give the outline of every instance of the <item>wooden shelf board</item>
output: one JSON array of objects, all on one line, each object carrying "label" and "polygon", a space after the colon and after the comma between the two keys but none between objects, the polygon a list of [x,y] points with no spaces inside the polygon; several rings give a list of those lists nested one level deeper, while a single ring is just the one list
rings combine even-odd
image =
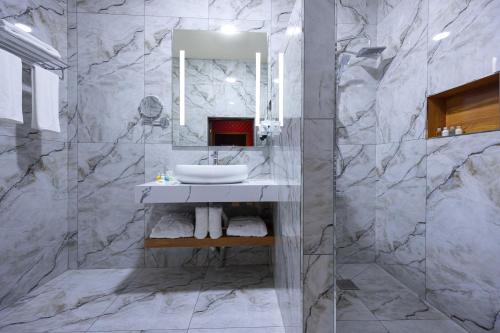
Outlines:
[{"label": "wooden shelf board", "polygon": [[500,94],[499,83],[499,73],[494,74],[452,89],[428,97],[427,124],[427,138],[437,137],[437,128],[449,127],[460,125],[467,134],[491,131],[500,129],[500,107],[499,98]]},{"label": "wooden shelf board", "polygon": [[180,247],[198,248],[213,247],[228,247],[251,246],[274,246],[274,235],[269,235],[264,237],[241,237],[223,236],[217,239],[206,238],[204,239],[197,239],[193,237],[185,238],[168,239],[166,238],[146,238],[144,244],[145,248],[157,248]]}]

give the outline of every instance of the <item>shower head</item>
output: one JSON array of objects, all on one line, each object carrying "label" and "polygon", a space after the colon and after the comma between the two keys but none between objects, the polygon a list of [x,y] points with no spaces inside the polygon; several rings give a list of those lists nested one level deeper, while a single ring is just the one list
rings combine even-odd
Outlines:
[{"label": "shower head", "polygon": [[361,57],[369,58],[370,57],[375,57],[381,54],[386,48],[387,47],[364,47],[357,52],[356,57],[360,58]]}]

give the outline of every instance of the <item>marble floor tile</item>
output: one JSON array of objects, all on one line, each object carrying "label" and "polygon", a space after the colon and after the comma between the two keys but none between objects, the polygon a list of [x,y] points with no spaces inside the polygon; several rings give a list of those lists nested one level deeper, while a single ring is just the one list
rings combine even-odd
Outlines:
[{"label": "marble floor tile", "polygon": [[370,321],[377,320],[377,319],[362,301],[357,297],[356,292],[352,291],[339,291],[338,298],[336,302],[336,318],[338,321],[347,320]]},{"label": "marble floor tile", "polygon": [[450,320],[403,320],[401,321],[383,321],[382,324],[387,328],[389,333],[405,333],[409,332],[414,333],[426,333],[430,332],[439,333],[466,333],[466,331],[462,328]]},{"label": "marble floor tile", "polygon": [[117,270],[105,270],[68,271],[41,287],[36,289],[11,307],[5,309],[0,312],[0,333],[66,332],[86,331],[92,324],[111,304],[116,298],[115,294],[127,280],[132,271],[127,269]]},{"label": "marble floor tile", "polygon": [[222,268],[209,268],[191,321],[190,328],[195,328],[262,327],[282,326],[282,321],[273,284],[272,277],[267,266],[234,266]]},{"label": "marble floor tile", "polygon": [[336,327],[337,329],[336,333],[361,333],[359,332],[368,333],[389,333],[387,329],[378,321],[338,321]]},{"label": "marble floor tile", "polygon": [[187,329],[197,300],[201,286],[204,270],[200,269],[191,269],[193,270],[169,268],[170,269],[145,269],[135,274],[130,283],[116,299],[113,303],[93,325],[89,331],[107,331],[133,329],[137,330],[152,329],[162,329],[167,327],[173,329]]},{"label": "marble floor tile", "polygon": [[215,329],[191,329],[187,332],[189,333],[285,333],[285,329],[282,327],[262,327],[258,328],[237,328]]}]

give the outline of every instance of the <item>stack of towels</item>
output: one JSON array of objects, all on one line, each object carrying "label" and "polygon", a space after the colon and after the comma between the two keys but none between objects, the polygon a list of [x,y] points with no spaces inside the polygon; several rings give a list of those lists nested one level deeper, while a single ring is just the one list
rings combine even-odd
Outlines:
[{"label": "stack of towels", "polygon": [[195,238],[200,239],[204,239],[208,235],[213,239],[219,238],[223,235],[222,228],[222,220],[227,221],[227,218],[223,211],[221,207],[198,207],[195,209],[196,217],[196,225],[194,234]]},{"label": "stack of towels", "polygon": [[173,215],[163,216],[158,223],[154,226],[150,235],[151,238],[174,238],[193,237],[194,231],[194,226],[192,216],[188,215],[176,214],[171,214]]},{"label": "stack of towels", "polygon": [[229,220],[229,225],[227,231],[228,236],[253,237],[263,237],[267,235],[267,228],[265,222],[259,217],[255,217],[249,216],[247,217],[234,217]]},{"label": "stack of towels", "polygon": [[[36,129],[60,132],[59,117],[59,77],[55,74],[38,66],[34,65],[31,71],[32,75],[32,117],[31,126]],[[0,120],[5,120],[10,122],[23,124],[22,99],[22,62],[20,58],[6,51],[0,49],[0,90]]]}]

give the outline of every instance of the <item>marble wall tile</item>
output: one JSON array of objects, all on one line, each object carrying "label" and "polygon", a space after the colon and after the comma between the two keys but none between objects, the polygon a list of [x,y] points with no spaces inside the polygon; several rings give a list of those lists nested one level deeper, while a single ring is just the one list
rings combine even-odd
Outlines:
[{"label": "marble wall tile", "polygon": [[135,16],[90,14],[78,14],[78,105],[79,111],[78,134],[79,142],[119,142],[138,143],[143,141],[143,130],[137,108],[144,94],[144,17]]},{"label": "marble wall tile", "polygon": [[270,13],[270,0],[251,0],[247,1],[239,0],[209,0],[208,14],[209,18],[220,19],[235,19],[258,20],[268,20]]},{"label": "marble wall tile", "polygon": [[373,262],[375,258],[375,189],[377,177],[375,166],[375,145],[339,145],[337,149],[336,160],[336,241],[337,263],[366,263]]},{"label": "marble wall tile", "polygon": [[425,212],[426,208],[425,190],[426,182],[426,144],[424,140],[417,140],[400,143],[377,145],[377,173],[378,179],[376,193],[376,228],[377,262],[386,270],[421,296],[425,294],[425,248],[426,226]]},{"label": "marble wall tile", "polygon": [[67,145],[62,142],[0,136],[0,169],[2,173],[0,180],[0,204],[1,218],[0,233],[5,236],[1,242],[0,269],[0,308],[12,303],[35,287],[40,285],[66,270],[68,263],[66,243],[67,239]]},{"label": "marble wall tile", "polygon": [[380,0],[378,1],[377,22],[379,23],[383,21],[387,15],[388,15],[404,0]]},{"label": "marble wall tile", "polygon": [[[43,5],[39,5],[37,2],[25,0],[21,1],[11,0],[5,0],[0,5],[0,19],[5,19],[11,22],[19,22],[28,25],[33,29],[32,34],[44,42],[49,44],[59,51],[64,62],[67,57],[67,20],[66,3],[62,1],[50,0],[43,1]],[[68,106],[67,95],[67,77],[63,75],[60,81],[59,96],[59,114],[61,131],[58,133],[47,131],[39,131],[31,128],[31,100],[32,96],[31,79],[30,71],[23,71],[23,82],[25,90],[23,90],[23,124],[11,124],[0,121],[0,135],[5,135],[46,140],[67,141]]]},{"label": "marble wall tile", "polygon": [[331,57],[335,51],[335,0],[319,0],[310,5],[306,5],[304,9],[304,20],[309,23],[305,25],[304,36],[304,82],[306,83],[304,89],[304,104],[308,106],[304,111],[304,118],[333,118],[335,114],[335,67]]},{"label": "marble wall tile", "polygon": [[370,24],[377,24],[377,5],[378,1],[368,0],[336,0],[336,6],[337,24],[361,24],[365,25]]},{"label": "marble wall tile", "polygon": [[384,71],[377,92],[376,110],[377,114],[377,143],[384,143],[405,141],[424,137],[426,113],[426,99],[427,77],[426,61],[427,35],[427,0],[419,0],[417,1],[407,1],[398,6],[390,15],[377,26],[377,45],[388,47],[382,54],[382,64]]},{"label": "marble wall tile", "polygon": [[[492,74],[500,69],[499,64],[493,69],[492,62],[500,60],[500,37],[498,33],[500,25],[497,14],[500,10],[500,3],[496,1],[471,1],[448,0],[444,1],[429,1],[429,28],[428,35],[429,45],[427,59],[429,66],[429,94],[433,94],[480,78]],[[448,38],[438,41],[432,39],[434,35],[444,31],[451,33]]]},{"label": "marble wall tile", "polygon": [[248,166],[249,170],[249,178],[263,179],[270,178],[271,176],[270,155],[268,147],[260,148],[255,148],[254,150],[238,147],[223,149],[210,147],[210,152],[217,149],[219,158],[218,163],[222,165],[231,164],[244,164]]},{"label": "marble wall tile", "polygon": [[306,119],[304,123],[303,133],[304,137],[304,165],[303,169],[304,185],[304,216],[303,220],[304,254],[333,254],[333,212],[334,178],[333,143],[334,139],[333,120],[312,120]]},{"label": "marble wall tile", "polygon": [[176,0],[144,0],[145,6],[145,11],[146,15],[151,16],[169,16],[174,17],[197,18],[208,18],[208,14],[209,0],[184,0],[180,2]]},{"label": "marble wall tile", "polygon": [[79,143],[78,150],[78,259],[80,268],[139,267],[144,266],[144,252],[143,248],[144,230],[144,207],[134,203],[133,186],[144,182],[144,145],[135,144]]},{"label": "marble wall tile", "polygon": [[334,283],[333,270],[334,260],[333,255],[305,255],[303,271],[304,291],[304,328],[303,332],[321,332],[328,333],[333,332],[334,328]]},{"label": "marble wall tile", "polygon": [[498,219],[500,212],[500,184],[498,176],[500,172],[500,134],[495,132],[450,138],[437,139],[427,141],[428,156],[427,161],[427,291],[427,299],[451,317],[470,332],[500,332],[498,313],[500,306],[500,290],[498,257],[500,230]]},{"label": "marble wall tile", "polygon": [[[337,117],[336,126],[338,144],[376,144],[376,109],[376,93],[382,70],[376,60],[371,58],[357,58],[352,54],[367,46],[376,44],[376,26],[359,24],[337,24],[337,66],[337,106],[336,113]],[[350,61],[346,64],[341,65],[346,59]]]},{"label": "marble wall tile", "polygon": [[76,0],[76,7],[78,12],[94,13],[107,14],[115,14],[138,15],[144,15],[145,1],[143,0],[106,0],[102,1],[88,0]]}]

